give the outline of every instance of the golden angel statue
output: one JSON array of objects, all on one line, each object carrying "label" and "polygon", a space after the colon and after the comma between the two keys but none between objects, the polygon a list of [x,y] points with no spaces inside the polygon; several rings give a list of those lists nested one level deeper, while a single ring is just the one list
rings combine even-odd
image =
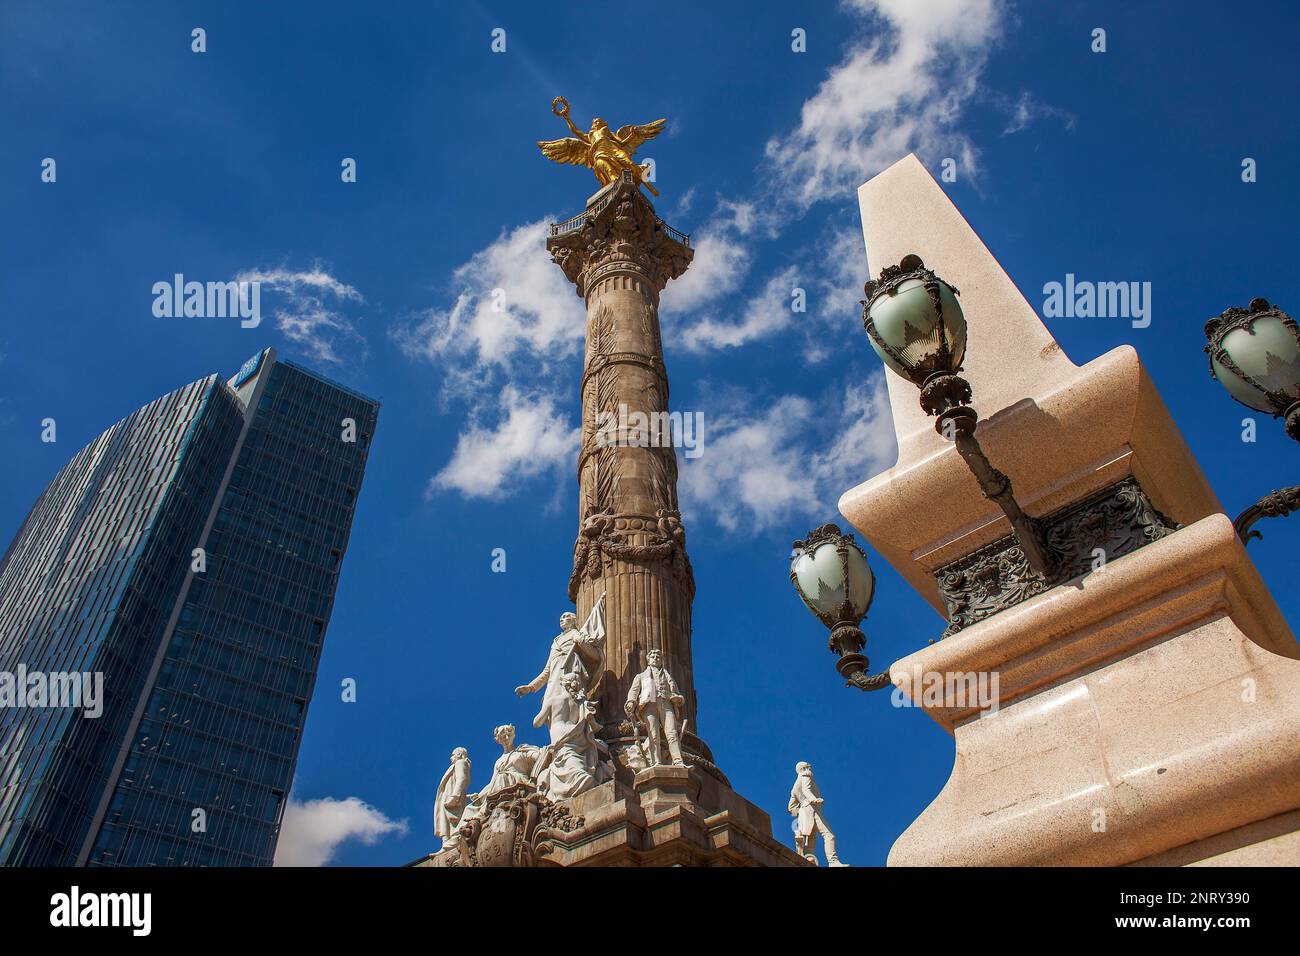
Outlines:
[{"label": "golden angel statue", "polygon": [[552,103],[552,111],[566,122],[573,136],[554,140],[537,142],[544,156],[558,163],[587,166],[591,168],[602,187],[616,181],[624,170],[632,170],[640,182],[655,196],[660,195],[647,178],[647,167],[633,162],[632,156],[637,148],[663,131],[667,120],[662,118],[643,125],[626,125],[613,132],[602,118],[594,118],[589,132],[585,133],[576,127],[569,117],[569,102],[563,97],[556,97]]}]

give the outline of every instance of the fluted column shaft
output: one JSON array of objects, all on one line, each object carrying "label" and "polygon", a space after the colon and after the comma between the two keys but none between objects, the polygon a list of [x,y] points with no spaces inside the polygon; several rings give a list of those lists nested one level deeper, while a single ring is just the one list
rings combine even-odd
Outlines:
[{"label": "fluted column shaft", "polygon": [[697,728],[691,645],[691,604],[695,590],[678,509],[676,456],[668,411],[669,392],[658,319],[659,293],[669,280],[683,274],[693,254],[687,244],[665,230],[636,184],[623,180],[601,191],[590,201],[581,227],[550,238],[548,248],[587,303],[587,337],[582,386],[582,448],[578,464],[580,524],[569,591],[582,621],[601,594],[606,594],[607,670],[601,692],[601,719],[612,729],[624,720],[623,707],[633,676],[645,666],[647,651],[658,649],[685,698],[683,714],[693,735]]}]

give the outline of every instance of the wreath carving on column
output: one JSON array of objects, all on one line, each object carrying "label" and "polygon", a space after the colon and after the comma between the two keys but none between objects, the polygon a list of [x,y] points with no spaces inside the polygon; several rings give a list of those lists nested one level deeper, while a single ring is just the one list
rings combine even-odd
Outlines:
[{"label": "wreath carving on column", "polygon": [[[604,557],[639,563],[669,562],[675,574],[684,581],[692,598],[695,591],[692,571],[685,547],[685,533],[679,511],[659,508],[654,517],[634,514],[614,514],[607,508],[588,515],[575,542],[574,567],[568,585],[569,599],[575,601],[584,574],[594,580],[604,573]],[[631,539],[633,535],[646,539],[635,543]]]}]

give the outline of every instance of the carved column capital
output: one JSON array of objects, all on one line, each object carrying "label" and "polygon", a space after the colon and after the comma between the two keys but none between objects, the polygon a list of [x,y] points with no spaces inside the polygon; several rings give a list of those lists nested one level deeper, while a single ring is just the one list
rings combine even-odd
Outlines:
[{"label": "carved column capital", "polygon": [[553,259],[584,298],[601,279],[614,274],[635,274],[647,281],[657,294],[672,280],[685,272],[694,255],[688,237],[674,230],[658,217],[652,204],[629,178],[623,178],[597,194],[581,215],[554,227],[546,245]]}]

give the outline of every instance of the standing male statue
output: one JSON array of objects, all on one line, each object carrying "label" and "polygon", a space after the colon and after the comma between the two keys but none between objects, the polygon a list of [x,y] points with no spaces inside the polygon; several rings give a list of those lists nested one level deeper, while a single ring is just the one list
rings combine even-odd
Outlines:
[{"label": "standing male statue", "polygon": [[672,765],[680,767],[686,766],[682,756],[677,720],[685,700],[671,675],[662,665],[662,652],[656,648],[647,652],[647,667],[633,678],[624,710],[633,721],[640,719],[646,723],[648,735],[647,761],[651,767],[664,765],[660,732],[666,738]]},{"label": "standing male statue", "polygon": [[552,799],[564,799],[585,792],[608,777],[607,759],[594,735],[592,724],[595,697],[604,674],[605,658],[605,597],[603,593],[582,628],[577,627],[576,615],[566,612],[560,618],[561,633],[553,639],[545,667],[531,683],[515,688],[519,697],[543,690],[542,705],[533,722],[534,727],[548,727],[550,743],[537,763],[538,784]]},{"label": "standing male statue", "polygon": [[788,810],[795,818],[796,849],[800,854],[816,865],[817,859],[814,851],[818,831],[822,835],[828,867],[848,866],[838,859],[835,838],[824,817],[822,808],[824,802],[813,776],[810,762],[798,762],[796,766],[796,779],[792,788]]},{"label": "standing male statue", "polygon": [[471,765],[467,750],[461,746],[452,751],[450,765],[441,778],[435,798],[434,815],[434,832],[441,840],[444,848],[454,845],[454,835],[466,807]]}]

